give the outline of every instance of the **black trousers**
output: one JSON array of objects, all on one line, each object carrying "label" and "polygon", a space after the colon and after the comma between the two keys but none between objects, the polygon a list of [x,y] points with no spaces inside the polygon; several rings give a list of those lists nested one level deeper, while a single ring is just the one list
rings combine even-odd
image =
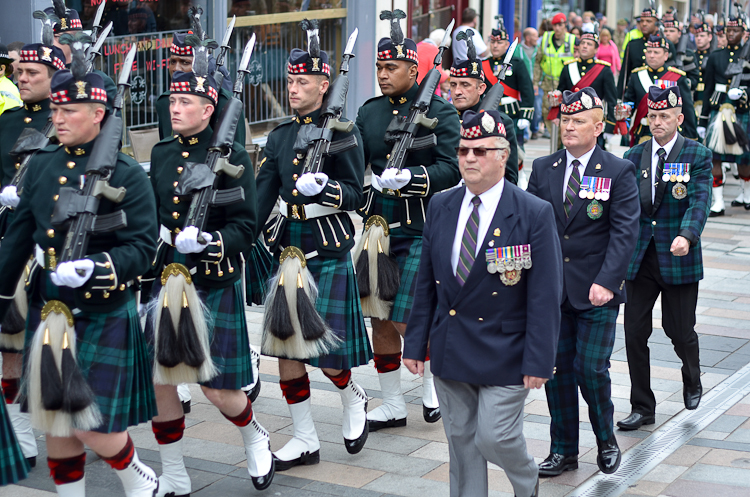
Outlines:
[{"label": "black trousers", "polygon": [[650,355],[648,340],[652,333],[652,309],[660,293],[662,297],[662,325],[667,336],[671,339],[675,352],[682,361],[682,376],[685,386],[690,389],[696,388],[700,383],[699,342],[695,329],[698,292],[698,282],[679,285],[670,285],[665,283],[660,273],[655,245],[653,238],[646,251],[638,272],[634,280],[626,282],[627,302],[625,306],[624,321],[626,349],[631,381],[631,403],[633,412],[651,416],[655,414],[656,400],[650,386]]}]

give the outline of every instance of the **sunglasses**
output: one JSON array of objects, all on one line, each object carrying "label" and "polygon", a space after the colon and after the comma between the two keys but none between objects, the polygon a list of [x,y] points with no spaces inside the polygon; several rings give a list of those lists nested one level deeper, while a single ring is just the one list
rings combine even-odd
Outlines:
[{"label": "sunglasses", "polygon": [[457,147],[456,151],[459,156],[468,156],[469,151],[473,151],[474,155],[477,157],[485,157],[489,151],[503,150],[500,148],[481,148],[461,147]]}]

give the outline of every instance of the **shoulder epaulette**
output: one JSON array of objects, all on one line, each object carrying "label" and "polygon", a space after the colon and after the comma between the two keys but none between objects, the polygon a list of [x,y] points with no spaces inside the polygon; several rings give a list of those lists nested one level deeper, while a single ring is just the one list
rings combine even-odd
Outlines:
[{"label": "shoulder epaulette", "polygon": [[644,70],[648,68],[647,64],[638,68],[633,69],[631,72],[632,73],[638,72]]},{"label": "shoulder epaulette", "polygon": [[4,113],[20,111],[20,110],[24,109],[24,106],[22,105],[20,106],[18,106],[11,108],[5,110]]},{"label": "shoulder epaulette", "polygon": [[581,59],[577,58],[567,61],[565,61],[563,62],[564,66],[566,66],[573,63],[578,62],[580,62]]},{"label": "shoulder epaulette", "polygon": [[363,103],[363,105],[365,105],[376,100],[380,99],[384,97],[384,95],[378,95],[380,96],[375,96],[370,98]]},{"label": "shoulder epaulette", "polygon": [[667,69],[667,70],[681,75],[682,76],[686,76],[686,72],[685,72],[682,70],[672,66]]},{"label": "shoulder epaulette", "polygon": [[598,64],[604,65],[608,67],[611,67],[611,63],[605,61],[600,59],[595,59],[595,63]]}]

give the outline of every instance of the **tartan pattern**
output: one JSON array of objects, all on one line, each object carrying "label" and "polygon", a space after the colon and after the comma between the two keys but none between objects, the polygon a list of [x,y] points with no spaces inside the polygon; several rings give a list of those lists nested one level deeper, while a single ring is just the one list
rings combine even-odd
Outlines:
[{"label": "tartan pattern", "polygon": [[183,417],[173,420],[162,422],[152,421],[152,430],[159,445],[164,445],[176,442],[183,438],[185,427],[185,417]]},{"label": "tartan pattern", "polygon": [[[125,301],[120,307],[110,313],[93,313],[81,312],[74,314],[77,345],[77,362],[84,377],[94,392],[103,420],[102,425],[93,431],[103,433],[124,432],[127,428],[150,420],[157,413],[149,358],[139,319],[135,296]],[[25,346],[27,351],[31,346],[33,335],[41,321],[41,310],[45,302],[54,299],[63,301],[69,308],[74,309],[74,289],[54,286],[48,278],[49,271],[42,271],[37,279],[37,287],[30,301]],[[24,368],[27,367],[28,356],[24,355]]]},{"label": "tartan pattern", "polygon": [[401,364],[402,353],[400,352],[396,354],[374,354],[374,360],[375,366],[378,373],[385,373],[397,370]]},{"label": "tartan pattern", "polygon": [[657,40],[651,41],[652,40],[647,40],[645,44],[647,48],[662,48],[668,50],[668,44],[666,38],[659,36]]},{"label": "tartan pattern", "polygon": [[268,282],[272,276],[272,271],[273,261],[272,256],[266,248],[261,236],[256,242],[251,250],[245,254],[246,262],[245,268],[246,296],[247,304],[263,305],[266,297]]},{"label": "tartan pattern", "polygon": [[579,167],[580,163],[577,159],[572,162],[572,172],[566,188],[564,210],[567,218],[580,188],[580,174]]},{"label": "tartan pattern", "polygon": [[578,454],[579,426],[579,410],[578,387],[588,405],[589,415],[593,431],[599,440],[605,441],[613,436],[613,418],[614,408],[611,398],[611,382],[609,374],[610,358],[615,341],[616,323],[619,306],[596,308],[581,312],[571,308],[563,309],[556,361],[556,375],[545,386],[551,418],[550,430],[551,440],[550,452],[568,456]]},{"label": "tartan pattern", "polygon": [[242,427],[249,425],[252,420],[253,416],[252,404],[248,397],[246,406],[240,414],[236,416],[232,417],[222,413],[226,419],[235,425],[235,426]]},{"label": "tartan pattern", "polygon": [[[288,73],[293,74],[302,74],[314,72],[316,73],[319,71],[312,71],[312,65],[308,70],[308,65],[313,64],[305,62],[306,63],[293,64],[288,62],[287,69]],[[326,74],[330,76],[331,71],[331,67],[329,64],[321,62],[321,71]]]},{"label": "tartan pattern", "polygon": [[170,92],[182,92],[202,95],[205,94],[211,99],[215,105],[218,101],[218,91],[204,82],[204,87],[205,91],[201,91],[196,88],[194,78],[193,81],[173,81],[170,85]]},{"label": "tartan pattern", "polygon": [[51,56],[40,56],[38,50],[21,50],[20,55],[20,62],[50,62],[59,70],[64,70],[65,66],[64,61],[57,57]]},{"label": "tartan pattern", "polygon": [[[667,185],[661,204],[653,216],[641,209],[639,238],[626,275],[627,280],[634,280],[652,236],[654,238],[662,277],[667,284],[673,285],[697,282],[703,278],[703,269],[700,237],[706,222],[710,206],[712,179],[711,150],[696,142],[686,139],[682,149],[674,162],[690,163],[690,181],[686,183],[688,194],[686,199],[678,200],[671,195],[671,183]],[[679,257],[672,256],[670,249],[672,242],[681,230],[689,230],[697,239],[696,245],[690,247],[689,253],[685,256]],[[645,148],[645,143],[626,151],[624,158],[633,161],[638,168]],[[656,221],[656,226],[652,225],[652,221]]]},{"label": "tartan pattern", "polygon": [[57,92],[53,92],[50,94],[50,98],[52,102],[57,104],[69,102],[70,101],[67,90]]},{"label": "tartan pattern", "polygon": [[310,383],[308,374],[306,372],[303,376],[290,380],[280,380],[279,384],[282,392],[282,395],[290,405],[302,402],[306,400],[310,397]]},{"label": "tartan pattern", "polygon": [[9,417],[4,402],[0,402],[0,486],[9,485],[25,478],[30,470],[29,466],[19,446]]},{"label": "tartan pattern", "polygon": [[677,104],[670,107],[668,100],[666,99],[655,102],[648,98],[647,101],[647,108],[655,110],[661,110],[673,107],[682,107],[682,98],[678,96]]},{"label": "tartan pattern", "polygon": [[[478,125],[467,128],[461,127],[460,134],[461,138],[470,139],[474,139],[483,137],[483,130],[481,126]],[[507,136],[506,135],[506,130],[503,122],[497,122],[498,133],[503,137]],[[487,136],[495,136],[488,133]]]},{"label": "tartan pattern", "polygon": [[[315,367],[337,369],[349,369],[369,363],[373,356],[360,304],[358,287],[350,252],[337,259],[319,256],[307,260],[307,266],[318,286],[319,294],[316,303],[316,309],[342,343],[339,349],[326,355],[302,361]],[[279,247],[296,246],[306,254],[316,250],[316,246],[310,222],[288,219]],[[273,260],[273,275],[278,272],[280,251],[276,251]]]},{"label": "tartan pattern", "polygon": [[[69,95],[69,90],[61,90],[50,94],[51,102],[57,104],[68,103],[76,100],[78,98],[72,99]],[[99,101],[106,104],[107,102],[107,97],[106,90],[94,87],[90,89],[90,95],[83,94],[82,98]]]},{"label": "tartan pattern", "polygon": [[86,452],[81,453],[81,454],[67,458],[55,458],[47,457],[47,463],[52,478],[56,485],[62,485],[75,482],[81,480],[84,476],[85,472]]},{"label": "tartan pattern", "polygon": [[180,56],[192,56],[194,55],[192,46],[186,46],[182,47],[172,43],[170,49],[170,53]]},{"label": "tartan pattern", "polygon": [[377,56],[377,60],[385,60],[405,58],[406,60],[410,60],[418,64],[418,56],[417,52],[411,49],[405,48],[404,49],[405,56],[398,56],[398,54],[394,55],[394,50],[390,49],[386,50],[378,51]]},{"label": "tartan pattern", "polygon": [[[727,154],[722,154],[714,153],[713,156],[714,160],[719,160],[723,162],[734,162],[741,165],[746,165],[750,164],[750,152],[746,152],[738,156]],[[735,112],[735,121],[747,132],[750,130],[750,112]],[[707,133],[704,143],[708,144],[717,127],[715,126],[708,126]],[[714,109],[712,109],[708,122],[713,123],[718,113],[718,106]]]},{"label": "tartan pattern", "polygon": [[464,232],[462,236],[459,258],[456,270],[456,278],[462,287],[465,283],[475,259],[479,218],[478,209],[481,203],[481,199],[477,196],[474,196],[471,201],[473,208],[471,213],[467,221]]},{"label": "tartan pattern", "polygon": [[[573,114],[584,110],[588,110],[583,105],[580,98],[571,104],[560,104],[560,112],[563,114]],[[594,104],[591,108],[597,107],[602,108],[603,104],[599,97],[593,98]]]}]

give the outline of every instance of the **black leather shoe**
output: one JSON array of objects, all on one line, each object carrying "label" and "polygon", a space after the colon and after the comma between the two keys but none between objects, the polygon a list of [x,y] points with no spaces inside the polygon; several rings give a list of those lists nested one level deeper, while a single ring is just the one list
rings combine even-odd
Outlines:
[{"label": "black leather shoe", "polygon": [[[366,420],[362,434],[356,439],[351,440],[344,438],[344,444],[346,449],[349,454],[356,454],[360,452],[364,446],[368,438],[369,432],[369,424]],[[364,409],[366,414],[368,404],[369,403],[365,402]]]},{"label": "black leather shoe", "polygon": [[617,422],[617,426],[622,430],[629,431],[640,429],[639,428],[644,425],[650,425],[655,423],[655,415],[648,416],[638,413],[634,412],[624,419]]},{"label": "black leather shoe", "polygon": [[699,405],[702,395],[702,385],[699,383],[696,389],[690,389],[686,386],[684,386],[683,391],[684,402],[686,409],[691,410],[695,410]]},{"label": "black leather shoe", "polygon": [[373,432],[377,431],[381,429],[395,427],[402,427],[406,426],[406,418],[399,419],[391,419],[384,421],[368,420],[369,431]]},{"label": "black leather shoe", "polygon": [[260,379],[258,379],[252,389],[246,392],[248,398],[249,398],[251,402],[255,402],[261,390],[261,383]]},{"label": "black leather shoe", "polygon": [[730,205],[733,207],[743,207],[748,204],[746,204],[743,202],[736,200],[732,200]]},{"label": "black leather shoe", "polygon": [[745,210],[750,210],[750,203],[745,203],[744,206]]},{"label": "black leather shoe", "polygon": [[621,452],[614,436],[604,442],[597,440],[598,447],[597,464],[601,471],[606,474],[611,474],[615,472],[620,465],[621,457]]},{"label": "black leather shoe", "polygon": [[187,401],[181,402],[184,414],[189,414],[191,411],[191,401],[189,400]]},{"label": "black leather shoe", "polygon": [[257,490],[263,490],[269,487],[271,484],[275,474],[275,465],[276,461],[275,456],[272,460],[272,464],[269,473],[263,476],[257,477],[251,477],[252,482],[254,486]]},{"label": "black leather shoe", "polygon": [[[529,497],[538,497],[539,495],[539,479],[537,479],[537,480],[533,494]],[[518,497],[517,494],[514,494],[515,497]]]},{"label": "black leather shoe", "polygon": [[539,466],[539,477],[549,477],[558,476],[564,472],[578,469],[578,464],[577,455],[565,456],[561,454],[551,453]]},{"label": "black leather shoe", "polygon": [[35,456],[27,458],[26,459],[32,469],[36,467],[37,457]]},{"label": "black leather shoe", "polygon": [[423,404],[423,414],[424,420],[428,423],[434,423],[440,420],[442,416],[439,407],[435,408],[429,408]]},{"label": "black leather shoe", "polygon": [[723,209],[719,211],[709,211],[709,216],[707,217],[717,217],[724,216],[725,214],[725,210]]},{"label": "black leather shoe", "polygon": [[298,458],[288,461],[279,460],[274,454],[273,457],[275,470],[281,471],[285,471],[299,465],[312,465],[320,463],[320,458],[319,449],[311,453],[309,452],[304,452]]}]

